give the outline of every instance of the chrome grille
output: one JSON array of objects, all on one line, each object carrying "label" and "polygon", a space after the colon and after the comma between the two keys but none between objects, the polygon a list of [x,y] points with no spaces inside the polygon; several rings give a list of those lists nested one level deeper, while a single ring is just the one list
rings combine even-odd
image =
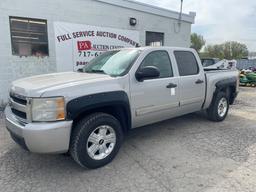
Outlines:
[{"label": "chrome grille", "polygon": [[10,94],[10,98],[17,103],[24,105],[28,104],[27,103],[27,101],[25,97],[23,96],[19,96],[16,94],[17,95],[13,94]]},{"label": "chrome grille", "polygon": [[26,121],[27,123],[27,101],[26,97],[18,95],[14,93],[10,93],[9,105],[10,105],[12,112],[18,120],[19,120],[25,123]]},{"label": "chrome grille", "polygon": [[25,120],[27,119],[26,114],[25,112],[19,111],[14,108],[11,108],[12,113],[17,116]]}]

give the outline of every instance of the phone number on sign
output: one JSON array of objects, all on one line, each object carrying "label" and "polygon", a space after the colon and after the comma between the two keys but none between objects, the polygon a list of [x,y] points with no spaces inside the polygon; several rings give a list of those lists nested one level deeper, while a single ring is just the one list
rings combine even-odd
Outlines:
[{"label": "phone number on sign", "polygon": [[102,54],[102,52],[98,52],[84,51],[79,51],[78,54],[79,52],[79,57],[96,57]]}]

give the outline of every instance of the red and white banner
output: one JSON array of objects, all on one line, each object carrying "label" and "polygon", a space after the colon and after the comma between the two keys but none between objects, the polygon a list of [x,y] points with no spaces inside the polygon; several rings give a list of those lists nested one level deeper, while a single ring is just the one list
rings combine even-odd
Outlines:
[{"label": "red and white banner", "polygon": [[84,25],[82,24],[77,24],[62,22],[54,22],[55,37],[56,53],[57,71],[68,71],[72,70],[76,71],[86,65],[89,61],[95,57],[99,56],[102,52],[110,50],[117,49],[125,47],[135,47],[139,42],[139,32],[132,30],[125,30],[113,28]]}]

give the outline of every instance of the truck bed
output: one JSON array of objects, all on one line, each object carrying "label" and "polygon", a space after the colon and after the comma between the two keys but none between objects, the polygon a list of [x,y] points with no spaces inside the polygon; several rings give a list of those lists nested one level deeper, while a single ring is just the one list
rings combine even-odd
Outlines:
[{"label": "truck bed", "polygon": [[204,68],[205,73],[206,72],[210,72],[223,71],[234,71],[229,69],[224,69],[210,68]]},{"label": "truck bed", "polygon": [[[223,69],[204,69],[205,73],[206,89],[204,106],[203,107],[204,109],[208,108],[211,103],[212,99],[212,98],[216,89],[216,86],[215,86],[218,81],[229,79],[237,79],[239,75],[239,73],[237,70]],[[238,84],[237,85],[238,87]]]}]

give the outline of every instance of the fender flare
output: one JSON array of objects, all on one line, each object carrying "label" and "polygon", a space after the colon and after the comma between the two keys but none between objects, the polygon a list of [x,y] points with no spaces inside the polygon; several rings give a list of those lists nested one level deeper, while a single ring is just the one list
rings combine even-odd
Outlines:
[{"label": "fender flare", "polygon": [[233,86],[237,87],[236,86],[237,79],[234,77],[230,78],[229,78],[218,81],[215,85],[218,91],[219,90],[220,90],[227,87]]},{"label": "fender flare", "polygon": [[123,108],[127,119],[128,127],[131,127],[131,114],[129,100],[127,93],[123,91],[113,91],[111,92],[105,92],[82,96],[71,100],[67,103],[66,108],[67,119],[69,120],[73,120],[85,112],[99,108],[115,106],[119,106]]},{"label": "fender flare", "polygon": [[[233,88],[233,92],[232,90],[228,90],[228,91],[232,91],[227,93],[228,95],[229,93],[230,99],[230,104],[234,104],[233,103],[238,93],[236,89],[237,79],[238,78],[233,77],[231,78],[227,78],[219,81],[215,84],[216,88],[215,93],[214,91],[214,96],[220,91],[229,87],[230,88],[234,87]],[[213,98],[214,100],[214,97]]]}]

